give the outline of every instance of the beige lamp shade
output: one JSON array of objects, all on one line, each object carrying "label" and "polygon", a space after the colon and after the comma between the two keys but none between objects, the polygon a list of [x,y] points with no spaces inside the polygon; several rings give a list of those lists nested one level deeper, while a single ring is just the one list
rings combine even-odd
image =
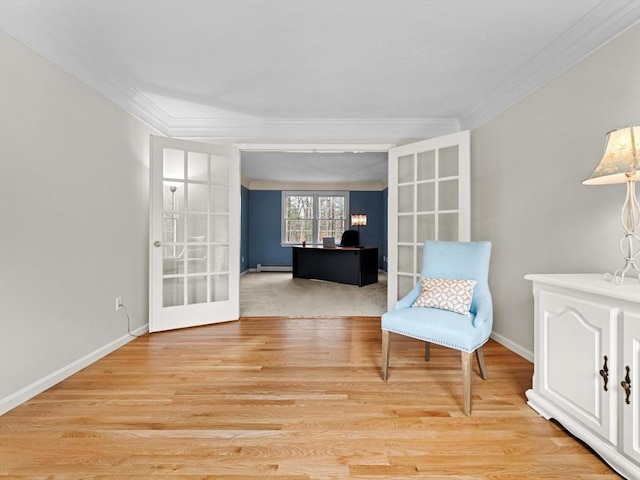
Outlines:
[{"label": "beige lamp shade", "polygon": [[594,171],[587,179],[582,182],[586,185],[599,185],[621,183],[625,183],[630,180],[636,181],[640,181],[640,126],[633,126],[611,131],[607,134],[605,151],[600,162]]}]

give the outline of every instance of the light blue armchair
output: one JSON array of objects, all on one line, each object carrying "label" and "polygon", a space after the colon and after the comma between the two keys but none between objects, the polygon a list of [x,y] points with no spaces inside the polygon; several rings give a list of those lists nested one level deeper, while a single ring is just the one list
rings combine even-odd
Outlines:
[{"label": "light blue armchair", "polygon": [[[456,242],[426,241],[424,245],[423,264],[420,280],[412,290],[395,304],[394,309],[382,315],[381,323],[383,342],[383,380],[387,382],[388,374],[391,332],[425,341],[425,360],[429,360],[431,342],[461,351],[463,382],[463,410],[466,415],[471,415],[471,356],[475,351],[482,379],[487,379],[482,347],[487,342],[492,330],[493,316],[492,299],[488,283],[488,278],[491,248],[491,242]],[[476,281],[468,314],[457,313],[439,308],[416,307],[412,306],[422,292],[422,278],[439,278]]]}]

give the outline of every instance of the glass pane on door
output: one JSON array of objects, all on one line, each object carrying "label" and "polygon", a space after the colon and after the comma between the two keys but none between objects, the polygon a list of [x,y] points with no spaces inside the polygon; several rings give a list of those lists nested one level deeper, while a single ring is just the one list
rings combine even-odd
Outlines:
[{"label": "glass pane on door", "polygon": [[219,183],[224,185],[228,185],[229,173],[229,165],[227,159],[221,156],[211,155],[211,173],[210,180],[215,183]]},{"label": "glass pane on door", "polygon": [[400,184],[414,181],[414,155],[408,155],[398,158],[398,182]]},{"label": "glass pane on door", "polygon": [[414,212],[414,185],[406,185],[398,187],[398,213]]},{"label": "glass pane on door", "polygon": [[192,276],[188,278],[187,292],[188,290],[188,303],[190,304],[207,303],[207,277],[203,276]]},{"label": "glass pane on door", "polygon": [[229,275],[215,275],[210,277],[211,295],[211,302],[225,301],[229,299]]},{"label": "glass pane on door", "polygon": [[167,148],[163,148],[163,178],[168,179],[177,179],[181,180],[184,179],[184,171],[185,167],[184,158],[185,151]]},{"label": "glass pane on door", "polygon": [[453,176],[457,176],[459,173],[459,165],[458,156],[459,148],[457,144],[453,146],[447,147],[439,149],[439,160],[438,164],[439,176],[441,178]]},{"label": "glass pane on door", "polygon": [[211,212],[222,213],[228,212],[229,208],[229,189],[227,185],[211,185]]},{"label": "glass pane on door", "polygon": [[184,303],[184,282],[183,278],[165,278],[163,281],[163,307],[169,307],[183,305]]},{"label": "glass pane on door", "polygon": [[398,274],[398,284],[397,299],[401,298],[414,288],[417,280],[415,276],[402,275]]},{"label": "glass pane on door", "polygon": [[209,184],[202,184],[188,183],[188,208],[190,212],[202,212],[207,213],[209,210]]},{"label": "glass pane on door", "polygon": [[211,215],[210,218],[210,238],[212,242],[221,243],[228,243],[229,239],[229,219],[228,215]]},{"label": "glass pane on door", "polygon": [[432,180],[436,178],[435,161],[435,150],[426,151],[418,153],[417,158],[417,181]]},{"label": "glass pane on door", "polygon": [[221,245],[215,245],[210,247],[210,251],[211,253],[209,261],[210,261],[209,270],[212,273],[223,273],[229,271],[229,250],[227,246]]},{"label": "glass pane on door", "polygon": [[457,210],[458,208],[458,181],[455,179],[451,180],[440,181],[438,189],[438,210],[442,211]]},{"label": "glass pane on door", "polygon": [[414,243],[414,219],[413,215],[407,215],[398,217],[398,243]]},{"label": "glass pane on door", "polygon": [[429,182],[427,183],[421,183],[417,185],[417,212],[431,212],[435,211],[436,207],[435,182]]},{"label": "glass pane on door", "polygon": [[432,213],[430,214],[422,214],[417,216],[417,243],[423,243],[427,240],[435,240],[436,238],[435,219],[436,215]]},{"label": "glass pane on door", "polygon": [[209,176],[209,155],[205,153],[195,152],[188,152],[188,159],[187,163],[188,179],[191,181],[199,181],[208,182]]},{"label": "glass pane on door", "polygon": [[186,216],[187,226],[187,243],[202,242],[207,242],[208,240],[207,236],[208,228],[208,215],[199,213],[195,214],[190,214]]},{"label": "glass pane on door", "polygon": [[398,246],[398,271],[404,273],[415,273],[414,246]]},{"label": "glass pane on door", "polygon": [[438,239],[444,241],[458,241],[459,234],[458,233],[458,213],[443,213],[438,215]]},{"label": "glass pane on door", "polygon": [[163,307],[209,303],[229,298],[229,280],[223,276],[211,274],[229,271],[228,249],[229,245],[229,213],[228,162],[222,157],[216,157],[206,153],[164,149],[163,180],[163,222],[162,229],[163,243]]}]

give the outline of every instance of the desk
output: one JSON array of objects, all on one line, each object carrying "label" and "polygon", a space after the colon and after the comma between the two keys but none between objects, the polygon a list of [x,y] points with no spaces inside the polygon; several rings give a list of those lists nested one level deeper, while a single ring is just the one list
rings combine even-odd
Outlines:
[{"label": "desk", "polygon": [[378,279],[378,247],[357,248],[353,247],[337,247],[333,248],[313,247],[301,247],[293,246],[292,251],[293,278],[317,279],[361,286],[377,283]]}]

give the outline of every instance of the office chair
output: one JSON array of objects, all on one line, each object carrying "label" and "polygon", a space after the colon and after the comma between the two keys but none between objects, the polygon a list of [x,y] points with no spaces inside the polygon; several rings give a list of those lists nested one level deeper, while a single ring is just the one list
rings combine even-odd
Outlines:
[{"label": "office chair", "polygon": [[340,245],[344,247],[352,247],[359,246],[360,242],[359,237],[359,231],[355,230],[347,230],[343,232],[341,240]]},{"label": "office chair", "polygon": [[388,374],[391,332],[425,341],[425,361],[430,359],[430,342],[461,351],[463,382],[463,410],[466,416],[471,414],[471,356],[475,351],[482,379],[487,379],[487,375],[482,348],[491,334],[493,318],[492,299],[488,283],[488,278],[491,248],[491,242],[453,242],[425,241],[423,249],[423,266],[419,281],[410,292],[396,303],[393,310],[383,314],[381,320],[383,343],[382,379],[387,382]]}]

